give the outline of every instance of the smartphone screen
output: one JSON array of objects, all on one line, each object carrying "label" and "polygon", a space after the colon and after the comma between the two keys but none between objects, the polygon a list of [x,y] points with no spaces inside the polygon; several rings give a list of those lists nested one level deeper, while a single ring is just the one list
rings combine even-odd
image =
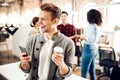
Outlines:
[{"label": "smartphone screen", "polygon": [[26,53],[27,54],[23,56],[28,56],[27,52],[25,48],[21,46],[19,46],[20,49],[22,53]]}]

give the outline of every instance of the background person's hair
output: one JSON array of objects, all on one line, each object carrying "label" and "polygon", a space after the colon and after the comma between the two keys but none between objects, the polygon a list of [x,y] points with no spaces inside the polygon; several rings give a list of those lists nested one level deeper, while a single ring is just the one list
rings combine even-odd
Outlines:
[{"label": "background person's hair", "polygon": [[33,27],[35,26],[36,22],[40,21],[39,20],[39,17],[34,17],[30,23],[30,26]]},{"label": "background person's hair", "polygon": [[66,14],[68,17],[68,13],[66,11],[62,11],[62,14]]},{"label": "background person's hair", "polygon": [[101,14],[98,10],[92,9],[88,11],[87,15],[87,19],[89,23],[96,23],[97,25],[101,25],[102,21],[102,15]]},{"label": "background person's hair", "polygon": [[60,19],[61,13],[61,9],[55,5],[51,3],[45,3],[40,6],[41,10],[51,12],[52,16],[52,20],[54,20],[56,18]]}]

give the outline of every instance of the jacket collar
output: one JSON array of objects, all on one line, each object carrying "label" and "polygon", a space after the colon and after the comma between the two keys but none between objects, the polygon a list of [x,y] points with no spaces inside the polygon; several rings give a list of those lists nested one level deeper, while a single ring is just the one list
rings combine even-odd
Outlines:
[{"label": "jacket collar", "polygon": [[[63,35],[59,30],[58,33],[56,33],[52,39],[54,42],[58,41],[56,42],[60,41],[63,37],[62,35]],[[41,33],[37,36],[39,37],[38,40],[39,38],[39,43],[42,44],[46,42],[46,41],[44,37],[44,33]]]}]

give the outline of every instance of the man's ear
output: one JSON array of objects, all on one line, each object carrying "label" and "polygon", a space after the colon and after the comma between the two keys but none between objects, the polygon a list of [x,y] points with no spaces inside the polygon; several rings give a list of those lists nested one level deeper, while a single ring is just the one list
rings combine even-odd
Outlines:
[{"label": "man's ear", "polygon": [[53,21],[53,23],[57,23],[58,25],[59,19],[57,18],[56,17]]}]

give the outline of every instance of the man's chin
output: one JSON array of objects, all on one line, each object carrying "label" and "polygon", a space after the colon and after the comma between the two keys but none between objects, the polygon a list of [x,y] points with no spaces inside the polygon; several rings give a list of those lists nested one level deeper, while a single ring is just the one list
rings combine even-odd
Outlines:
[{"label": "man's chin", "polygon": [[45,32],[45,29],[41,29],[42,32]]}]

